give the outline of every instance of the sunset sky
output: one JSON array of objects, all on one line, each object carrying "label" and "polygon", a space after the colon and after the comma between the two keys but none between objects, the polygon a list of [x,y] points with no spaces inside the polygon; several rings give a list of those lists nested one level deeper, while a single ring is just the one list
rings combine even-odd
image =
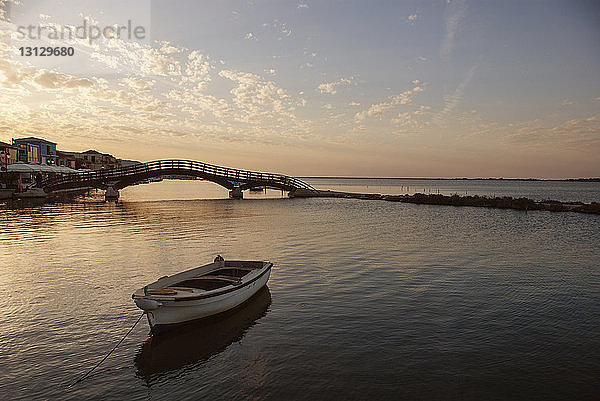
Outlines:
[{"label": "sunset sky", "polygon": [[[123,6],[119,1],[0,1],[4,14],[0,58],[0,142],[23,136],[39,136],[58,143],[59,150],[97,150],[130,159],[189,158],[228,166],[298,175],[416,177],[529,177],[552,178],[600,176],[600,4],[596,1],[258,1],[135,1]],[[100,26],[132,24],[145,27],[145,39],[52,40],[47,37],[22,40],[17,35],[18,25],[81,25],[83,20]],[[74,46],[74,57],[21,57],[20,46]]]}]

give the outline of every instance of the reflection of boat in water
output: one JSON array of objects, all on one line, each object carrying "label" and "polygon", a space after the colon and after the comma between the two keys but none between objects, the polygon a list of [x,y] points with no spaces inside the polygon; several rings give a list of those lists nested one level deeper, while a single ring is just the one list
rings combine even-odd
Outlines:
[{"label": "reflection of boat in water", "polygon": [[212,263],[170,276],[164,277],[136,291],[132,297],[139,308],[145,311],[152,331],[157,332],[175,325],[214,315],[231,309],[247,300],[266,284],[269,279],[272,263],[259,261],[242,261],[224,260],[220,255]]},{"label": "reflection of boat in water", "polygon": [[224,350],[231,344],[241,340],[248,329],[266,314],[271,302],[271,296],[269,289],[265,286],[246,302],[234,309],[199,321],[180,326],[175,330],[171,330],[159,336],[152,336],[144,342],[134,360],[138,375],[148,382],[160,375],[199,363]]},{"label": "reflection of boat in water", "polygon": [[39,188],[31,187],[27,187],[23,189],[24,190],[14,192],[12,195],[13,198],[22,199],[40,198],[44,198],[48,196],[47,195],[46,193],[43,189]]}]

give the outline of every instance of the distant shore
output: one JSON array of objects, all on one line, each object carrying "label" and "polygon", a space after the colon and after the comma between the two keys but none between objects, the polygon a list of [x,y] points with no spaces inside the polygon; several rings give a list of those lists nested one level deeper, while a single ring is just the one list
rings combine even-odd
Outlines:
[{"label": "distant shore", "polygon": [[464,180],[467,181],[530,181],[553,182],[600,182],[600,177],[584,178],[547,179],[543,178],[483,178],[485,177],[477,178],[458,177],[454,178],[430,177],[367,177],[335,176],[300,176],[297,178],[310,179],[353,179],[376,180],[427,180],[450,181]]},{"label": "distant shore", "polygon": [[417,204],[439,205],[450,206],[463,206],[480,207],[526,211],[575,212],[589,214],[600,214],[600,203],[594,202],[589,203],[577,202],[563,202],[552,200],[535,201],[526,197],[514,198],[507,196],[503,197],[471,196],[428,194],[417,193],[412,195],[392,195],[370,194],[343,192],[324,190],[309,191],[307,190],[297,190],[290,195],[293,197],[317,197],[346,198],[368,200],[379,200]]}]

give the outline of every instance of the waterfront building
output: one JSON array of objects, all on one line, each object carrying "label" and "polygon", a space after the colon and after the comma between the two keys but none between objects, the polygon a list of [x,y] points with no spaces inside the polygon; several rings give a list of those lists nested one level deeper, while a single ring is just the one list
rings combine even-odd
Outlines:
[{"label": "waterfront building", "polygon": [[12,140],[12,144],[18,148],[18,161],[29,163],[34,163],[52,165],[56,165],[57,158],[56,149],[56,143],[39,138],[33,137],[28,137],[26,138],[18,138]]},{"label": "waterfront building", "polygon": [[57,150],[57,165],[75,169],[77,164],[77,155],[79,155],[79,153],[75,152],[71,152],[61,151]]},{"label": "waterfront building", "polygon": [[88,169],[92,170],[111,169],[119,167],[120,165],[119,161],[113,156],[109,154],[101,153],[95,150],[89,150],[84,152],[77,152],[57,151],[57,165],[77,169]]},{"label": "waterfront building", "polygon": [[21,143],[14,145],[17,149],[17,161],[25,163],[38,163],[38,147],[31,144],[25,143]]},{"label": "waterfront building", "polygon": [[92,170],[111,169],[118,168],[120,165],[117,159],[113,156],[109,154],[101,153],[95,150],[89,150],[84,152],[76,154],[76,164],[77,168],[87,168]]},{"label": "waterfront building", "polygon": [[16,163],[18,160],[17,156],[18,150],[16,146],[0,141],[0,169],[5,170],[6,166],[12,164]]}]

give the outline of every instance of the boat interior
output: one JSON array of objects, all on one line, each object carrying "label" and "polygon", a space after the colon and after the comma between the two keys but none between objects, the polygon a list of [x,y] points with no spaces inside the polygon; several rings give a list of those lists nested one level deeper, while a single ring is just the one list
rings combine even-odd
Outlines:
[{"label": "boat interior", "polygon": [[196,276],[188,277],[184,280],[178,281],[162,288],[158,288],[148,289],[148,294],[153,295],[182,295],[186,293],[194,293],[215,290],[230,285],[241,285],[244,277],[254,270],[265,267],[263,262],[231,261],[225,261],[224,267],[218,267],[214,270]]}]

